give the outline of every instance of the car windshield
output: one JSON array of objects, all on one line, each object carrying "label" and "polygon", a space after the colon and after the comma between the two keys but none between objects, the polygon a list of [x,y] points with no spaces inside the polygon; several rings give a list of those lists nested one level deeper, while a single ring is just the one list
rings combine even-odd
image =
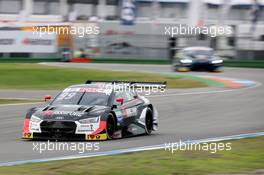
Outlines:
[{"label": "car windshield", "polygon": [[195,56],[199,55],[206,56],[212,56],[213,55],[213,51],[211,50],[186,50],[182,52],[185,53],[183,54],[190,56]]},{"label": "car windshield", "polygon": [[65,105],[94,105],[107,106],[109,97],[109,95],[105,93],[101,92],[63,92],[57,96],[52,103],[54,105],[62,104]]}]

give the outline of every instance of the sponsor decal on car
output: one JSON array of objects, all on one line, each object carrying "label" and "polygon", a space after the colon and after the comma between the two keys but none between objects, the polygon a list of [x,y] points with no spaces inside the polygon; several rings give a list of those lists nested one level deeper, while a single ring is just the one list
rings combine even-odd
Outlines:
[{"label": "sponsor decal on car", "polygon": [[98,134],[96,135],[86,135],[86,140],[106,140],[107,139],[107,135],[105,134]]},{"label": "sponsor decal on car", "polygon": [[[79,124],[79,129],[77,131],[78,133],[87,132],[94,131],[95,130],[94,127],[95,129],[94,124],[81,124],[80,126]],[[95,125],[97,126],[96,123]]]},{"label": "sponsor decal on car", "polygon": [[128,109],[124,107],[121,107],[121,112],[124,118],[132,117],[137,115],[137,108],[128,108]]},{"label": "sponsor decal on car", "polygon": [[85,113],[79,112],[75,112],[61,111],[55,111],[54,110],[53,115],[68,115],[76,117],[80,117]]},{"label": "sponsor decal on car", "polygon": [[[100,88],[96,87],[92,88],[94,87],[90,87],[88,88],[85,87],[81,88],[67,88],[62,92],[69,96],[67,93],[71,93],[82,92],[93,92],[104,93],[109,95],[111,93],[112,89],[110,88],[104,87],[106,88]],[[74,97],[74,94],[73,95]]]},{"label": "sponsor decal on car", "polygon": [[43,113],[45,117],[51,117],[53,115],[53,111],[49,110],[48,111],[44,111]]},{"label": "sponsor decal on car", "polygon": [[28,139],[32,139],[33,137],[33,133],[23,133],[22,138]]}]

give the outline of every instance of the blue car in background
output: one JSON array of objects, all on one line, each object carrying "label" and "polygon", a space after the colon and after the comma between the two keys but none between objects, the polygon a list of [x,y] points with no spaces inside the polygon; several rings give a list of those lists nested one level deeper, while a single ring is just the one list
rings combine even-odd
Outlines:
[{"label": "blue car in background", "polygon": [[188,47],[183,49],[178,53],[177,53],[174,59],[173,66],[173,70],[176,71],[182,71],[199,70],[216,71],[220,71],[223,66],[223,60],[218,57],[214,55],[214,51],[212,48],[206,47]]}]

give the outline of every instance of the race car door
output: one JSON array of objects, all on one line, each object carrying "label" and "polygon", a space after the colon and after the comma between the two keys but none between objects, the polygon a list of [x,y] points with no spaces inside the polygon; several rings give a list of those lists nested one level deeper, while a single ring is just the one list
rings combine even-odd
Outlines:
[{"label": "race car door", "polygon": [[132,123],[135,122],[138,116],[138,108],[139,106],[142,102],[135,98],[133,93],[127,92],[118,92],[116,95],[117,98],[122,98],[124,99],[124,103],[120,106],[120,110],[123,118],[123,122],[122,122],[124,126],[127,126]]}]

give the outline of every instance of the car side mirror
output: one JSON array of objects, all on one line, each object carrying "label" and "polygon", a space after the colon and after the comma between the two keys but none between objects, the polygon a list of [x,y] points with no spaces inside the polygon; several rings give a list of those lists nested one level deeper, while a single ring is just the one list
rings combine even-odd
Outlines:
[{"label": "car side mirror", "polygon": [[121,106],[124,102],[124,99],[122,98],[116,98],[116,102],[121,104]]},{"label": "car side mirror", "polygon": [[44,96],[44,101],[46,102],[51,100],[53,98],[49,95],[45,95],[47,96]]}]

